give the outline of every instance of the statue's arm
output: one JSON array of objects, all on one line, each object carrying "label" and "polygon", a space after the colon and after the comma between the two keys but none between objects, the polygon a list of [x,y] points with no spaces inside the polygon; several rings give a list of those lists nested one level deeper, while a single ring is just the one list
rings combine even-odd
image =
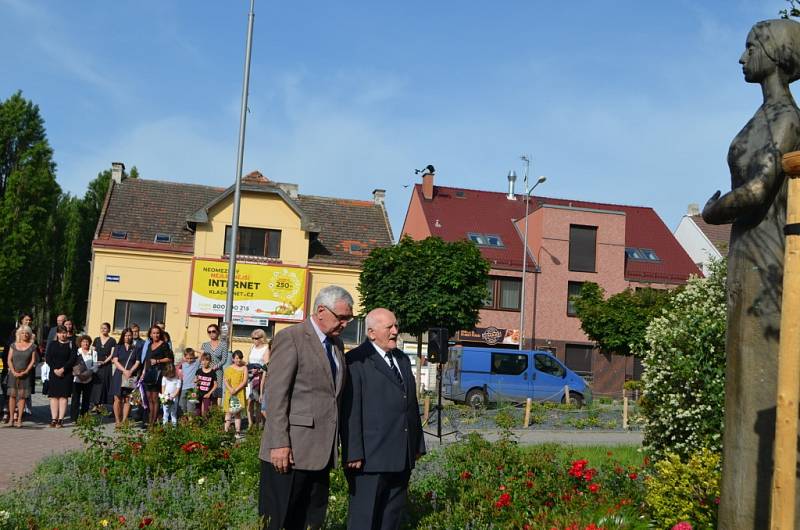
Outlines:
[{"label": "statue's arm", "polygon": [[703,219],[710,224],[730,224],[743,214],[748,214],[763,206],[769,197],[772,183],[770,178],[763,173],[757,177],[754,177],[745,184],[732,190],[724,195],[718,190],[707,202],[702,213]]},{"label": "statue's arm", "polygon": [[798,142],[796,125],[789,120],[779,120],[773,127],[774,135],[773,139],[774,143],[755,155],[748,165],[752,174],[745,183],[723,195],[718,190],[707,202],[702,213],[703,219],[710,224],[724,224],[731,223],[740,217],[750,215],[768,206],[774,198],[785,178],[781,165],[782,153],[794,150]]}]

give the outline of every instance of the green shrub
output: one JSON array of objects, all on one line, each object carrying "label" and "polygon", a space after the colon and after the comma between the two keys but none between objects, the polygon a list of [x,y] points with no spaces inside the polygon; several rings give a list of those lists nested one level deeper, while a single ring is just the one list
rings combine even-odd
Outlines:
[{"label": "green shrub", "polygon": [[623,388],[628,391],[641,391],[644,389],[644,385],[643,381],[639,380],[628,380],[623,384]]},{"label": "green shrub", "polygon": [[724,400],[725,339],[727,303],[725,262],[712,264],[712,273],[706,278],[691,278],[685,289],[673,296],[663,314],[651,322],[646,334],[647,348],[643,356],[645,392],[640,403],[645,420],[644,445],[649,454],[658,459],[669,451],[685,458],[704,446],[717,452],[721,451]]},{"label": "green shrub", "polygon": [[720,455],[706,448],[690,456],[684,464],[678,454],[667,453],[663,459],[655,463],[653,472],[646,480],[646,500],[656,528],[669,528],[681,521],[688,521],[696,528],[716,528],[717,513],[720,491]]}]

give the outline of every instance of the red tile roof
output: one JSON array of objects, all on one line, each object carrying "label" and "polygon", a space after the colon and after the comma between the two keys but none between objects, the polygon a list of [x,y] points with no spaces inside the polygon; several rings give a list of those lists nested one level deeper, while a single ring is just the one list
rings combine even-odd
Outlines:
[{"label": "red tile roof", "polygon": [[[194,233],[188,225],[191,217],[198,211],[231,190],[194,184],[128,178],[119,183],[112,183],[98,225],[93,246],[123,248],[190,254],[194,252]],[[393,242],[392,232],[383,206],[370,201],[299,195],[292,201],[299,209],[299,214],[308,218],[314,231],[309,246],[309,263],[358,267],[374,248],[390,246]],[[260,185],[272,187],[272,183],[259,173],[254,172],[243,178],[243,189]],[[172,236],[170,243],[154,243],[157,232]],[[111,234],[116,231],[125,232],[125,239],[114,239]]]},{"label": "red tile roof", "polygon": [[[503,248],[480,247],[483,256],[491,262],[496,269],[520,270],[522,263],[523,246],[521,237],[511,220],[523,219],[525,211],[524,195],[518,194],[516,200],[508,200],[505,193],[439,186],[434,186],[434,197],[432,201],[423,200],[421,184],[416,184],[413,192],[418,195],[431,234],[448,241],[465,240],[469,232],[499,235],[504,243]],[[682,283],[691,275],[702,274],[655,211],[651,208],[531,196],[531,210],[539,203],[590,209],[623,212],[626,217],[626,247],[653,249],[661,261],[657,262],[626,260],[625,278],[632,281],[663,283]]]}]

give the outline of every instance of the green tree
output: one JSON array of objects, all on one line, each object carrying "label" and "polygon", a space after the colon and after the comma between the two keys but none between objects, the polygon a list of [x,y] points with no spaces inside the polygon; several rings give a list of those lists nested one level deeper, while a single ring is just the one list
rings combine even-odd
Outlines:
[{"label": "green tree", "polygon": [[[444,327],[453,332],[474,327],[479,319],[479,312],[487,293],[489,262],[482,257],[478,248],[471,242],[463,241],[448,243],[437,237],[431,237],[418,241],[405,236],[394,246],[373,250],[364,262],[358,288],[364,314],[377,307],[384,307],[393,311],[399,320],[403,331],[416,336],[418,340],[418,356],[421,356],[422,335],[431,327]],[[420,384],[418,361],[417,380]]]},{"label": "green tree", "polygon": [[647,327],[653,319],[660,314],[674,292],[649,288],[642,288],[637,290],[627,289],[606,299],[604,290],[596,283],[588,282],[583,284],[580,295],[574,297],[573,302],[583,330],[590,339],[596,342],[601,351],[605,353],[615,353],[627,356],[636,351],[641,351]]},{"label": "green tree", "polygon": [[59,312],[69,315],[79,330],[85,323],[86,310],[90,269],[89,261],[91,257],[91,242],[94,228],[89,226],[91,221],[86,219],[84,201],[68,195],[62,199],[59,210],[59,223],[63,231],[63,235],[61,243],[62,247],[63,262],[60,268],[60,280],[56,306]]},{"label": "green tree", "polygon": [[779,11],[781,18],[788,19],[791,17],[800,17],[800,3],[796,0],[785,0],[789,5],[789,7],[785,9]]},{"label": "green tree", "polygon": [[[85,325],[91,270],[90,261],[92,257],[92,244],[94,236],[111,182],[111,170],[107,169],[99,173],[95,179],[90,182],[82,199],[67,196],[60,211],[64,233],[63,250],[64,255],[63,272],[60,291],[57,298],[59,310],[70,315],[78,327]],[[139,171],[134,165],[126,178],[139,178]]]},{"label": "green tree", "polygon": [[61,190],[55,180],[55,165],[52,159],[53,153],[45,134],[44,123],[40,115],[38,106],[23,98],[18,92],[0,104],[0,209],[0,309],[9,317],[24,309],[29,310],[42,303],[46,290],[52,252],[50,245],[54,227],[54,218]]}]

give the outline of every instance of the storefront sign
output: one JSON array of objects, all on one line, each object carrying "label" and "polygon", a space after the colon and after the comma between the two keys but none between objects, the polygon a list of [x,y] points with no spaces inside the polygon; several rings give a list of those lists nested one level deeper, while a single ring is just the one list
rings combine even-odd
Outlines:
[{"label": "storefront sign", "polygon": [[474,328],[473,330],[459,331],[456,340],[463,342],[478,342],[493,345],[501,343],[518,345],[520,335],[518,329],[510,329],[499,328],[491,326],[486,328]]},{"label": "storefront sign", "polygon": [[108,274],[105,278],[107,282],[120,282],[120,276],[118,275],[112,275]]},{"label": "storefront sign", "polygon": [[[270,319],[286,321],[302,321],[305,316],[306,282],[307,271],[303,268],[274,265],[239,263],[236,268],[233,315],[234,323],[253,322],[262,322]],[[198,316],[224,316],[226,306],[228,262],[219,260],[195,259],[193,265],[190,299],[190,314]]]}]

